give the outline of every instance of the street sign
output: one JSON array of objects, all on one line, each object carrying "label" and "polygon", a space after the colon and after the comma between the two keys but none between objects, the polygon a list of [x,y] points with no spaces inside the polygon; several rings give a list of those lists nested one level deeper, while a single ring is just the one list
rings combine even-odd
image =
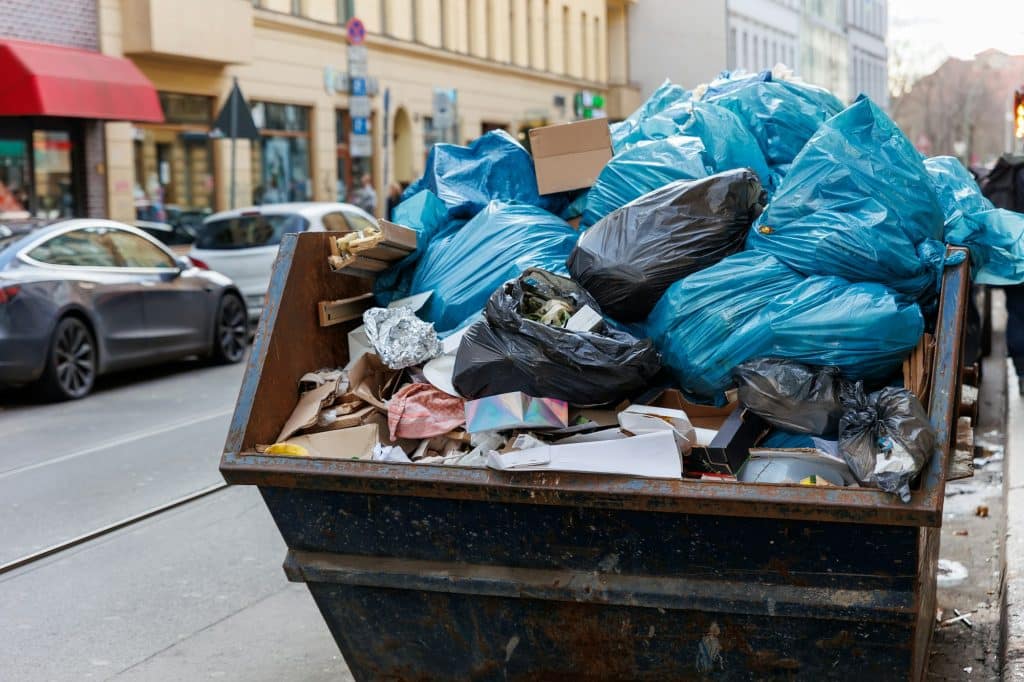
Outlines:
[{"label": "street sign", "polygon": [[368,135],[369,131],[369,119],[365,117],[358,117],[352,116],[352,131],[353,135]]},{"label": "street sign", "polygon": [[360,19],[353,17],[346,23],[346,35],[350,45],[362,45],[365,40],[366,32],[365,26]]},{"label": "street sign", "polygon": [[351,134],[349,137],[349,155],[353,158],[365,158],[372,156],[372,138],[369,134],[363,135]]},{"label": "street sign", "polygon": [[367,96],[367,85],[365,77],[349,77],[350,89],[350,94],[356,96]]},{"label": "street sign", "polygon": [[236,81],[215,121],[209,136],[216,138],[247,139],[257,139],[259,135],[252,113]]},{"label": "street sign", "polygon": [[357,117],[368,118],[371,114],[372,105],[371,100],[368,96],[353,96],[349,97],[349,112],[352,117]]}]

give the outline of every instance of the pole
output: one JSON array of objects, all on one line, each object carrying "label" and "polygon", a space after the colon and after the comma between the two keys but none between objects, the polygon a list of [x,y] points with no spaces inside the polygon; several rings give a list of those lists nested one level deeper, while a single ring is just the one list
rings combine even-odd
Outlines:
[{"label": "pole", "polygon": [[229,208],[234,209],[236,205],[236,157],[237,135],[237,98],[233,97],[237,87],[237,77],[233,78],[233,86],[230,96],[230,120],[231,156],[230,179],[230,187]]},{"label": "pole", "polygon": [[385,88],[383,99],[383,124],[382,128],[383,136],[383,150],[384,154],[383,165],[383,177],[382,186],[385,196],[388,192],[390,163],[389,164],[391,150],[389,128],[390,96],[390,92],[389,88]]}]

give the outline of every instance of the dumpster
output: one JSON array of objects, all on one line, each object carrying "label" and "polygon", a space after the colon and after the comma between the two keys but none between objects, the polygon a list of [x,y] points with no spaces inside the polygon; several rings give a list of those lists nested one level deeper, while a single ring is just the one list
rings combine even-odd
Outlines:
[{"label": "dumpster", "polygon": [[255,445],[271,443],[294,408],[296,383],[310,368],[344,366],[347,360],[347,334],[359,321],[323,327],[318,322],[316,302],[357,296],[370,290],[370,281],[328,271],[329,234],[309,233],[284,237],[219,469],[230,484],[257,485],[289,549],[283,566],[289,580],[306,583],[356,680],[397,679],[832,679],[923,680],[935,611],[935,578],[947,467],[956,428],[961,366],[961,342],[969,281],[966,263],[945,270],[939,306],[929,415],[938,432],[938,446],[907,503],[874,489],[754,484],[544,472],[497,472],[485,469],[259,455]]}]

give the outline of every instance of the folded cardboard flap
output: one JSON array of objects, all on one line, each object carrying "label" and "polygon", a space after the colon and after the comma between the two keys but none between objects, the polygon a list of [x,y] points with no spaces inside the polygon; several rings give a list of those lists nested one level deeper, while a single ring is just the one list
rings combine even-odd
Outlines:
[{"label": "folded cardboard flap", "polygon": [[314,426],[318,415],[323,406],[333,401],[334,396],[338,383],[338,379],[333,379],[301,395],[296,406],[277,438],[275,442],[283,442],[299,431]]},{"label": "folded cardboard flap", "polygon": [[288,444],[296,445],[305,449],[310,458],[333,459],[372,460],[374,448],[379,441],[379,425],[374,423],[350,428],[296,436],[287,440]]},{"label": "folded cardboard flap", "polygon": [[540,195],[589,187],[595,183],[598,176],[613,155],[609,127],[606,119],[594,119],[530,129],[529,135],[537,182]]}]

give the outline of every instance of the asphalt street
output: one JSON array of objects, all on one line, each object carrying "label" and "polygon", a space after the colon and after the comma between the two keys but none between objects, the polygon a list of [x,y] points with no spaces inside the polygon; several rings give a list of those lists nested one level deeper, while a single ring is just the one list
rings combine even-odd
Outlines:
[{"label": "asphalt street", "polygon": [[[305,587],[287,583],[280,565],[286,549],[255,488],[228,488],[109,535],[0,576],[0,662],[0,680],[145,679],[350,680],[336,646]],[[35,404],[18,390],[0,393],[0,515],[0,564],[222,482],[217,467],[244,366],[212,367],[196,363],[177,363],[105,379],[94,394],[81,401],[56,405]]]}]

